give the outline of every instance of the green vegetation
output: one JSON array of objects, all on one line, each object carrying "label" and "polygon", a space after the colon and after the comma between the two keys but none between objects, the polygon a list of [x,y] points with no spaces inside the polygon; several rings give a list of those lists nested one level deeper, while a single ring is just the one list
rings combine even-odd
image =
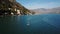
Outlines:
[{"label": "green vegetation", "polygon": [[28,16],[30,12],[31,13],[30,11],[23,6],[17,2],[11,2],[8,0],[2,1],[4,0],[0,1],[1,2],[0,5],[0,15],[27,15],[28,13]]}]

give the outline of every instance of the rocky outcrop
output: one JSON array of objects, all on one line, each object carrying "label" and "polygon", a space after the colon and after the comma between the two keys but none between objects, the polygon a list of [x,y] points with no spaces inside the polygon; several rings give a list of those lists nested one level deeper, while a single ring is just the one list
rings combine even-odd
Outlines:
[{"label": "rocky outcrop", "polygon": [[19,3],[17,2],[15,1],[17,0],[0,0],[0,15],[27,15],[31,14],[31,12]]}]

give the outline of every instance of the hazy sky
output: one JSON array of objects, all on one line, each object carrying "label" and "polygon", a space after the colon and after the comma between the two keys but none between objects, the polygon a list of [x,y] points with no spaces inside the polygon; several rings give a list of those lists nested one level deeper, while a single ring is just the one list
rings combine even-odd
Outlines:
[{"label": "hazy sky", "polygon": [[49,8],[60,7],[60,0],[15,0],[24,6],[29,9],[33,9],[42,8]]}]

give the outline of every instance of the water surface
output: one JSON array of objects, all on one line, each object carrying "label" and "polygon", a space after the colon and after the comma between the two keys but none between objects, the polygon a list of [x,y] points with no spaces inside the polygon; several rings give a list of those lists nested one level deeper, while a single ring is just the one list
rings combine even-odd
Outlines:
[{"label": "water surface", "polygon": [[32,15],[26,16],[28,15],[22,16],[6,16],[0,17],[0,33],[3,34],[60,34],[60,14],[43,14],[41,15]]}]

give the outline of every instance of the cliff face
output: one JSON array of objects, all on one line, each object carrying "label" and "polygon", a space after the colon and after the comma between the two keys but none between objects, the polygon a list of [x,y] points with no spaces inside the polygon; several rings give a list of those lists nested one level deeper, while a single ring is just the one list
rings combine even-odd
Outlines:
[{"label": "cliff face", "polygon": [[16,2],[16,0],[8,0],[11,2]]},{"label": "cliff face", "polygon": [[0,0],[0,15],[4,14],[5,16],[5,14],[10,15],[10,14],[15,15],[26,15],[30,14],[30,11],[23,6],[17,2],[15,1],[17,0]]}]

